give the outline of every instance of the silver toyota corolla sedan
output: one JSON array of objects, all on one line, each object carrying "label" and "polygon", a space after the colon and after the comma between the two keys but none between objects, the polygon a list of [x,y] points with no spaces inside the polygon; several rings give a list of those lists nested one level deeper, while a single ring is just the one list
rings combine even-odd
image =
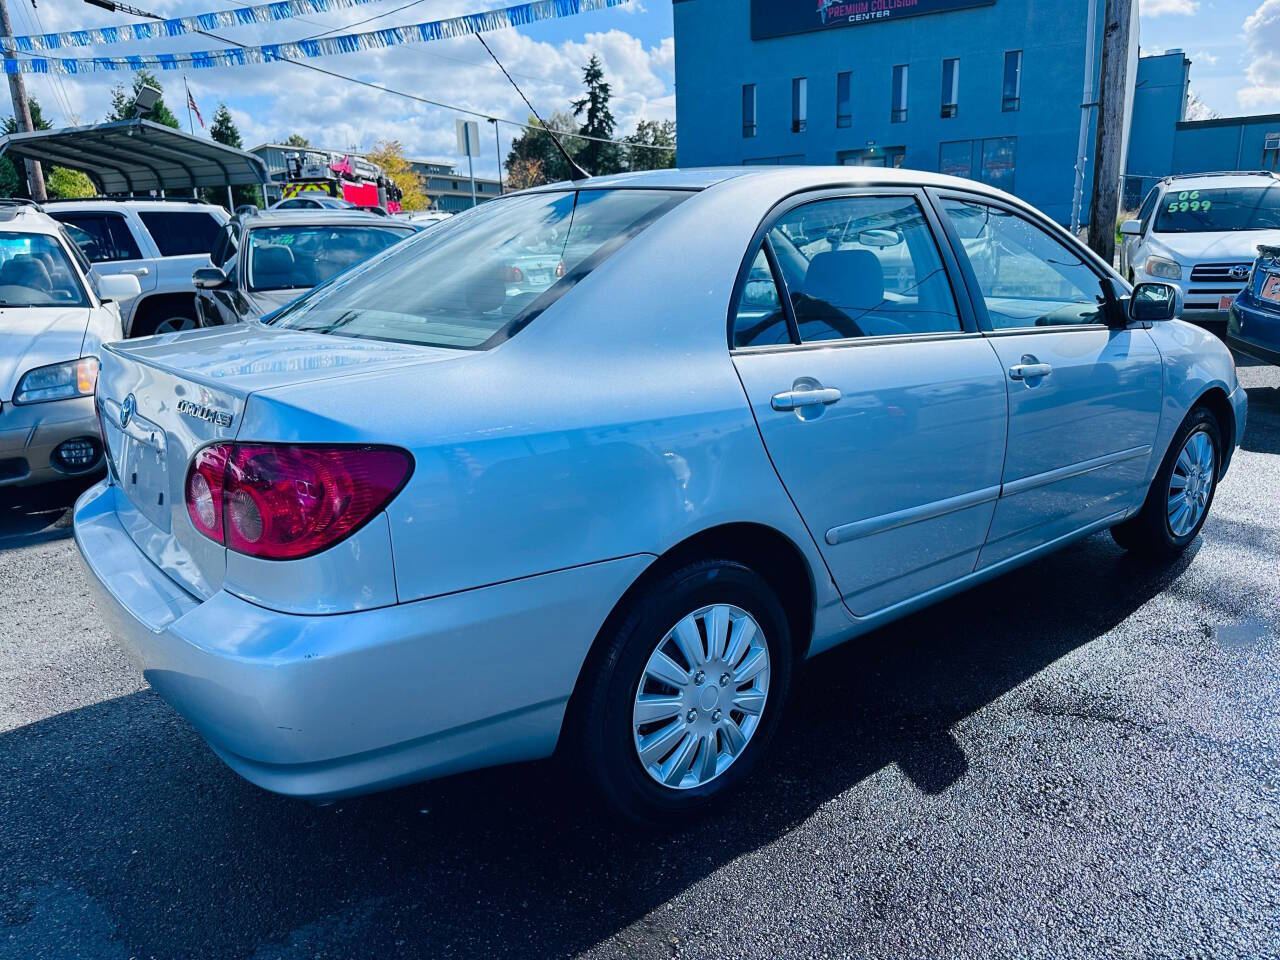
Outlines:
[{"label": "silver toyota corolla sedan", "polygon": [[1245,396],[1224,346],[1176,318],[1177,291],[1161,284],[1129,285],[1072,237],[1019,200],[967,181],[905,170],[759,168],[632,174],[540,188],[486,204],[390,249],[261,323],[118,343],[103,351],[98,393],[111,474],[77,503],[74,529],[104,616],[154,686],[238,773],[270,790],[319,800],[561,751],[622,815],[647,822],[694,811],[730,790],[755,768],[779,721],[795,664],[850,638],[1103,528],[1128,549],[1167,559],[1196,538],[1245,425]]}]

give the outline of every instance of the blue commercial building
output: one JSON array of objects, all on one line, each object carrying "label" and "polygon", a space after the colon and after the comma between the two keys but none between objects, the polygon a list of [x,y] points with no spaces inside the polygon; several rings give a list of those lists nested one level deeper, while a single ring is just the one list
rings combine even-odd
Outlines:
[{"label": "blue commercial building", "polygon": [[1135,210],[1145,194],[1159,178],[1172,174],[1197,173],[1230,170],[1280,170],[1280,114],[1193,120],[1186,120],[1191,63],[1181,50],[1171,50],[1162,55],[1144,57],[1139,60],[1124,191],[1123,206]]},{"label": "blue commercial building", "polygon": [[[678,151],[680,166],[773,163],[888,165],[943,172],[983,181],[1022,197],[1062,223],[1070,223],[1075,197],[1081,196],[1080,222],[1087,221],[1093,166],[1096,101],[1105,0],[1067,0],[1053,4],[1017,0],[741,0],[674,0]],[[1137,65],[1135,21],[1130,64]]]}]

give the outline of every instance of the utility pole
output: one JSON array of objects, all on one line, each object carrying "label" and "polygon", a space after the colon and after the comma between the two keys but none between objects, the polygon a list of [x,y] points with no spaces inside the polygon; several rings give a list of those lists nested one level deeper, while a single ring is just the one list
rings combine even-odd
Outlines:
[{"label": "utility pole", "polygon": [[[9,83],[17,126],[20,132],[29,132],[34,130],[23,75],[16,71],[8,74]],[[47,200],[46,190],[42,168],[38,161],[25,160],[30,195],[33,200],[41,203]],[[0,0],[0,34],[6,37],[14,36],[5,0]],[[6,45],[3,52],[4,59],[15,59],[15,52],[10,45]]]},{"label": "utility pole", "polygon": [[495,152],[497,159],[498,179],[500,195],[505,194],[502,177],[502,165],[501,148],[498,121],[496,118],[488,118],[488,122],[493,124],[495,135]]},{"label": "utility pole", "polygon": [[1121,163],[1125,133],[1124,127],[1128,56],[1133,0],[1106,0],[1102,47],[1097,133],[1095,139],[1095,158],[1087,244],[1109,264],[1114,263],[1115,247],[1115,229],[1120,197]]}]

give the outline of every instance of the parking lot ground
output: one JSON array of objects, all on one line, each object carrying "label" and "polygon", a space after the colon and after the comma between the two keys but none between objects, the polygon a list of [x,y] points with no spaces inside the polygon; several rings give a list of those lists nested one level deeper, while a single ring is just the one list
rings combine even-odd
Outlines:
[{"label": "parking lot ground", "polygon": [[1250,400],[1249,430],[1200,539],[1176,565],[1152,569],[1125,556],[1105,533],[815,660],[798,677],[789,711],[766,764],[749,786],[718,814],[666,835],[619,832],[582,800],[574,774],[550,762],[493,770],[318,808],[265,793],[236,778],[145,684],[100,628],[62,513],[69,491],[0,504],[0,950],[0,958],[283,958],[567,956],[687,957],[858,956],[913,957],[1280,956],[1280,369],[1241,365]]}]

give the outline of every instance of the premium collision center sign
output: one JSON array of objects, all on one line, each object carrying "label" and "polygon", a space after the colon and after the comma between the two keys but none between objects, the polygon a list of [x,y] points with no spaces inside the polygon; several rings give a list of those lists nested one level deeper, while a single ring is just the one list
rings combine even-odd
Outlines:
[{"label": "premium collision center sign", "polygon": [[751,0],[751,34],[753,40],[936,13],[966,8],[990,5],[995,0]]}]

